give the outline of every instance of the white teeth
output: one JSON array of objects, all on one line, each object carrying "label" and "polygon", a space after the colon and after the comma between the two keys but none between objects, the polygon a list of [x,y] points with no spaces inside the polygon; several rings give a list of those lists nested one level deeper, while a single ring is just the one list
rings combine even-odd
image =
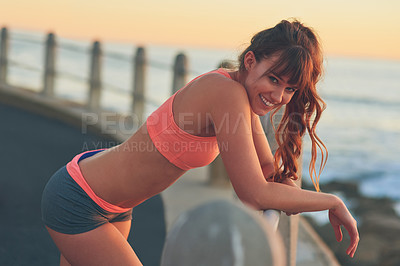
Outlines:
[{"label": "white teeth", "polygon": [[270,107],[274,106],[274,104],[268,101],[260,94],[260,97],[263,102],[266,106]]}]

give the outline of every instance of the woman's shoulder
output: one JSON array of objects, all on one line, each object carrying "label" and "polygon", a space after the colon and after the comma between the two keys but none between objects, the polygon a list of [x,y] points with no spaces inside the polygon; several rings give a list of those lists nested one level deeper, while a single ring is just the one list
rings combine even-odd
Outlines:
[{"label": "woman's shoulder", "polygon": [[[193,116],[192,124],[201,126],[202,128],[214,124],[224,123],[228,118],[236,121],[240,118],[251,121],[251,109],[246,90],[240,83],[225,76],[217,73],[209,73],[195,80],[177,94],[173,103],[173,110],[174,118],[178,125],[181,125],[179,116],[186,115]],[[227,125],[234,126],[233,122]],[[190,119],[187,116],[186,120]]]},{"label": "woman's shoulder", "polygon": [[238,82],[219,73],[212,72],[202,76],[194,81],[189,88],[187,92],[191,94],[199,100],[203,101],[204,103],[213,107],[216,105],[220,106],[229,105],[235,105],[241,104],[248,105],[248,97],[245,89],[243,85]]},{"label": "woman's shoulder", "polygon": [[222,89],[225,88],[240,88],[244,91],[244,87],[238,82],[232,79],[232,77],[228,77],[228,72],[225,73],[227,74],[221,74],[223,73],[213,71],[203,75],[196,79],[194,85],[201,86],[206,86],[214,90],[218,88]]}]

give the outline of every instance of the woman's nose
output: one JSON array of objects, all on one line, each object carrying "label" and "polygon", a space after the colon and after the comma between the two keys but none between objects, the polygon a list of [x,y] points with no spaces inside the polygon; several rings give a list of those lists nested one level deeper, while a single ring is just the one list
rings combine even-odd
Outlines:
[{"label": "woman's nose", "polygon": [[284,87],[283,86],[278,88],[277,88],[272,92],[271,96],[271,100],[272,100],[274,104],[278,104],[282,102],[283,95],[284,91]]}]

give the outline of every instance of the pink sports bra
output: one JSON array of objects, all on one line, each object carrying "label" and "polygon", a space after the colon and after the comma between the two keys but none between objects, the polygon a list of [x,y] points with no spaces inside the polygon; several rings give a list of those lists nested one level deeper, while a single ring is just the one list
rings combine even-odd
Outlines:
[{"label": "pink sports bra", "polygon": [[[193,168],[200,167],[210,164],[216,157],[219,153],[217,141],[215,136],[209,137],[203,137],[190,134],[178,127],[174,120],[172,109],[173,102],[176,95],[181,89],[168,99],[156,110],[147,118],[146,124],[149,135],[158,151],[170,162],[176,166],[184,170],[188,170]],[[209,73],[219,73],[231,79],[231,77],[225,69],[220,68],[220,69],[206,73],[192,80],[189,84],[195,80]]]}]

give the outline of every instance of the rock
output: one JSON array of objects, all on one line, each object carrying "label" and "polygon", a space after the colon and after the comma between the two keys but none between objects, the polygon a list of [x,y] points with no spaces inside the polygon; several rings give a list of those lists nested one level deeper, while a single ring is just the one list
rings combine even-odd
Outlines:
[{"label": "rock", "polygon": [[332,250],[339,261],[341,265],[386,266],[396,266],[400,265],[400,218],[396,213],[394,209],[394,201],[388,198],[371,198],[360,194],[357,183],[341,183],[336,181],[322,185],[323,192],[334,193],[339,192],[343,194],[347,201],[351,203],[349,207],[351,212],[356,216],[360,235],[360,240],[358,248],[354,258],[350,258],[345,252],[350,242],[346,230],[342,228],[344,236],[342,243],[338,243],[335,238],[332,228],[329,224],[321,226],[310,220],[313,218],[307,217],[313,227]]}]

